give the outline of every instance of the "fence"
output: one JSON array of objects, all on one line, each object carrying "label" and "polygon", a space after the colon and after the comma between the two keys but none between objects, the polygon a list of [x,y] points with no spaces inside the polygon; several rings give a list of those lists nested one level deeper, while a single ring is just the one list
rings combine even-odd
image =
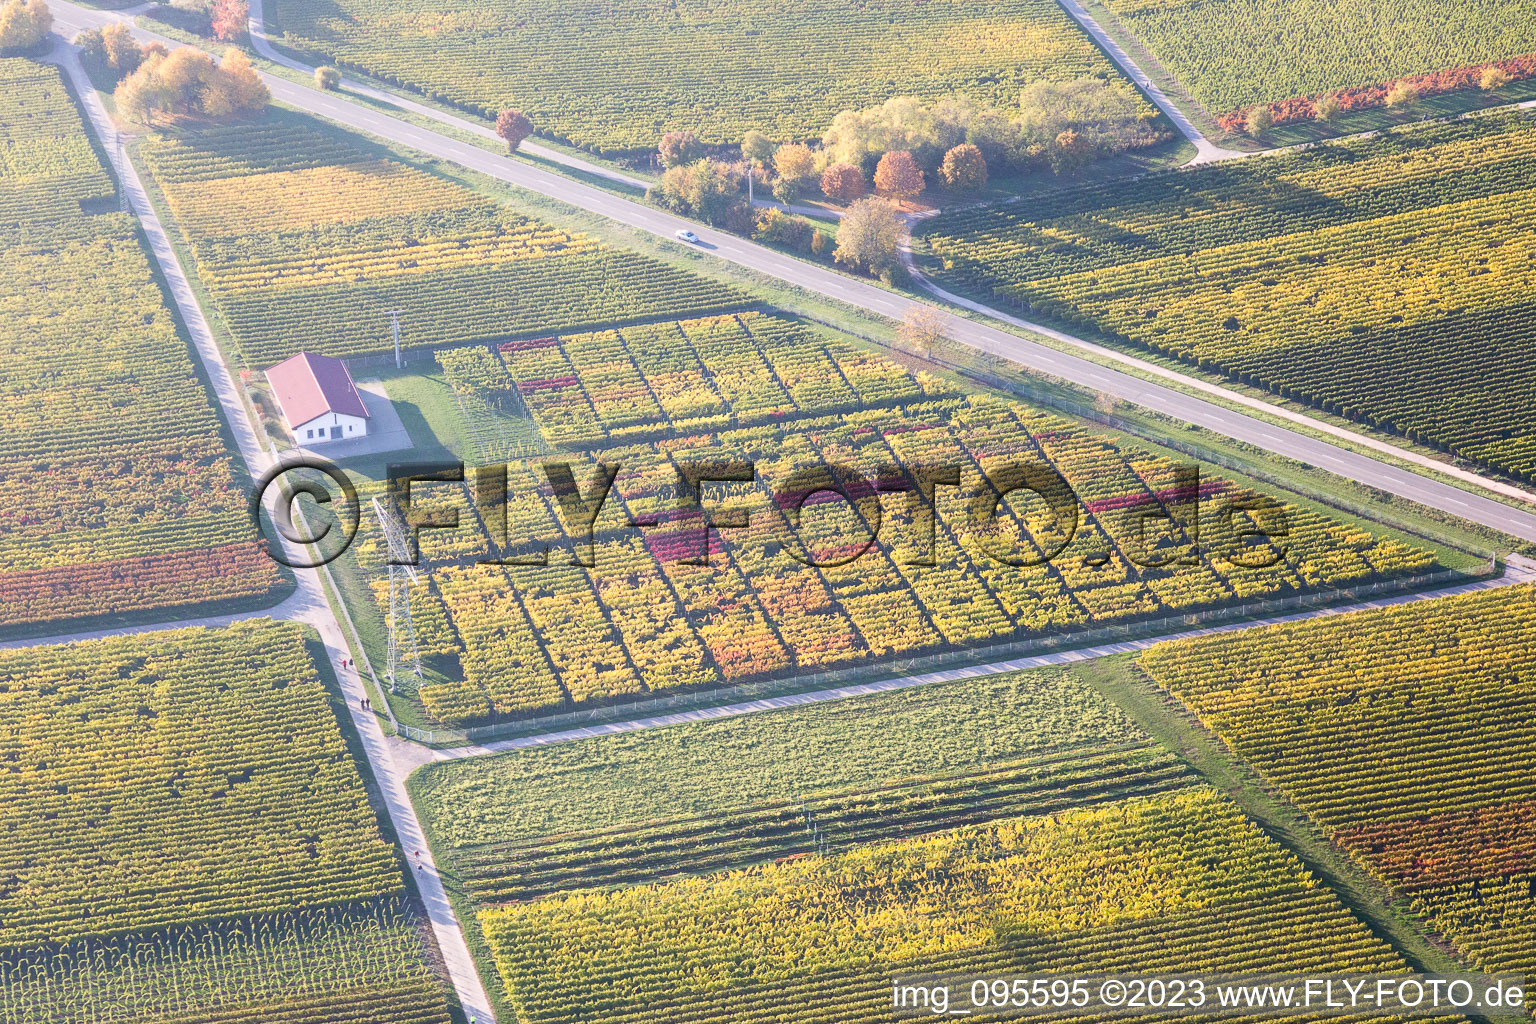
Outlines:
[{"label": "fence", "polygon": [[699,690],[646,700],[602,705],[583,710],[462,729],[427,730],[399,724],[400,735],[428,745],[461,745],[646,717],[659,714],[826,689],[930,672],[949,667],[978,665],[1101,646],[1106,644],[1169,637],[1207,626],[1265,618],[1287,613],[1352,605],[1383,596],[1445,589],[1498,576],[1498,560],[1492,557],[1474,569],[1456,569],[1380,580],[1355,587],[1311,591],[1271,600],[1242,602],[1176,616],[1142,617],[1119,624],[1054,633],[996,645],[959,648],[930,655],[888,660],[846,669],[796,674],[792,677]]}]

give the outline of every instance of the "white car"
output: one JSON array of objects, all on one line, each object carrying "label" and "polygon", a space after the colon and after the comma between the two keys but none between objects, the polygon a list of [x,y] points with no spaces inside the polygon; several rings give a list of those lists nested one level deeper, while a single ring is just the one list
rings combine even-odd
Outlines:
[{"label": "white car", "polygon": [[675,237],[679,240],[689,244],[701,244],[701,239],[693,231],[684,229],[676,232]]}]

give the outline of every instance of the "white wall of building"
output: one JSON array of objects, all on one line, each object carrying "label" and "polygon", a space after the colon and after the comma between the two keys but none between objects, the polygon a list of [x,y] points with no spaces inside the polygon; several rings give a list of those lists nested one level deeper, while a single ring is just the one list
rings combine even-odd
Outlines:
[{"label": "white wall of building", "polygon": [[293,428],[297,443],[301,446],[319,445],[336,441],[366,437],[367,427],[367,420],[346,414],[328,413]]}]

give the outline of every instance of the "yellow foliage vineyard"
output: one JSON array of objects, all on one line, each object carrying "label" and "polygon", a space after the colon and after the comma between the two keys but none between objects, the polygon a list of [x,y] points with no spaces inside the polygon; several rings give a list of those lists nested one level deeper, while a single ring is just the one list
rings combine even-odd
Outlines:
[{"label": "yellow foliage vineyard", "polygon": [[0,417],[0,628],[43,630],[45,623],[127,613],[163,615],[182,607],[261,600],[283,584],[274,566],[256,547],[241,480],[224,446],[217,417],[128,217],[118,212],[114,188],[89,145],[84,126],[57,70],[19,59],[0,63]]},{"label": "yellow foliage vineyard", "polygon": [[301,117],[274,112],[258,125],[206,126],[154,136],[143,147],[149,166],[196,258],[200,274],[248,361],[259,368],[304,349],[339,356],[360,356],[392,349],[391,310],[400,310],[403,346],[430,348],[646,319],[676,310],[706,312],[743,307],[751,301],[735,290],[669,268],[658,262],[537,221],[468,188],[385,157],[360,139],[321,129]]},{"label": "yellow foliage vineyard", "polygon": [[1536,121],[1527,113],[1450,122],[1283,156],[1028,197],[1025,201],[956,214],[933,221],[924,239],[941,277],[999,296],[1035,313],[1102,331],[1111,338],[1145,347],[1491,465],[1512,475],[1536,479],[1536,363],[1532,332],[1536,210]]},{"label": "yellow foliage vineyard", "polygon": [[901,94],[936,99],[960,91],[1006,109],[1036,80],[1067,81],[1086,76],[1118,78],[1120,74],[1058,6],[1046,0],[885,0],[877,4],[851,4],[838,0],[801,0],[792,7],[752,6],[737,0],[624,0],[553,5],[535,0],[512,0],[495,6],[462,4],[451,0],[352,0],[330,5],[308,0],[284,0],[276,5],[280,21],[295,43],[381,77],[493,118],[504,106],[522,109],[543,133],[603,152],[650,151],[664,132],[688,128],[709,143],[734,144],[753,128],[781,141],[817,138],[840,110],[869,108]]},{"label": "yellow foliage vineyard", "polygon": [[[931,971],[966,973],[1130,969],[1229,970],[1261,961],[1270,969],[1393,970],[1402,962],[1285,853],[1214,792],[1195,790],[1045,818],[1007,820],[901,842],[867,845],[849,852],[615,891],[587,890],[486,910],[479,917],[505,985],[531,1022],[663,1020],[685,1010],[692,1021],[749,1020],[753,1010],[772,1005],[777,1019],[849,1022],[889,1019],[891,975]],[[1242,916],[1241,934],[1230,930],[1230,915]]]},{"label": "yellow foliage vineyard", "polygon": [[1141,665],[1348,851],[1396,891],[1482,970],[1521,973],[1536,970],[1536,750],[1536,587],[1518,587],[1340,618],[1163,645],[1142,656]]}]

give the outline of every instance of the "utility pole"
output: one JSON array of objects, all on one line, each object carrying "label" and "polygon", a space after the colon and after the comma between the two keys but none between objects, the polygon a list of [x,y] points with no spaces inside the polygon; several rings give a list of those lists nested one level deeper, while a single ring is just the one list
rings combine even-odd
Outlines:
[{"label": "utility pole", "polygon": [[399,310],[390,310],[395,360],[397,370],[403,368],[403,364],[400,343],[400,333]]}]

